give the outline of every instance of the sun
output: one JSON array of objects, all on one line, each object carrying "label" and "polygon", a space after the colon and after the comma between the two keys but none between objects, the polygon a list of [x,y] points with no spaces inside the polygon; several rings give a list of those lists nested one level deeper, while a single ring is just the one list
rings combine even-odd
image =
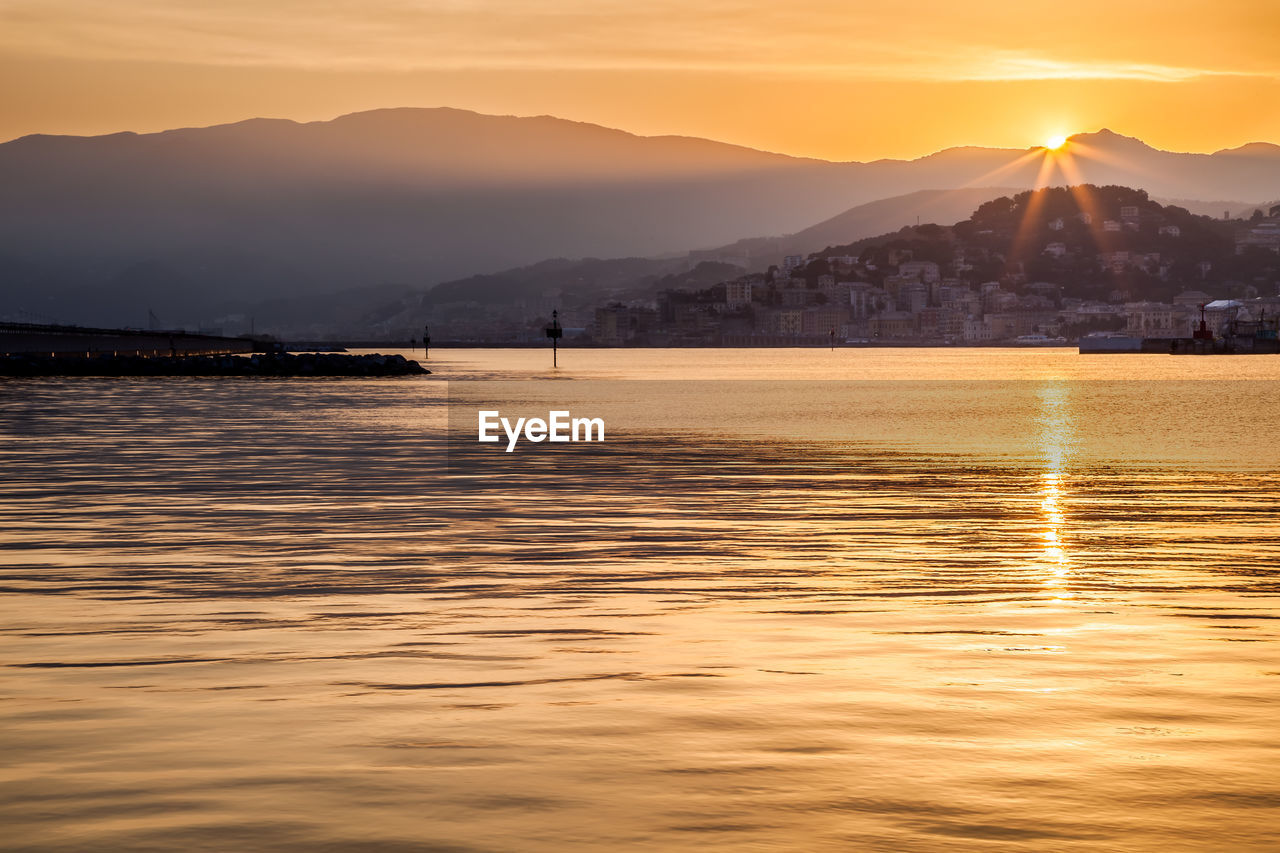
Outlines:
[{"label": "sun", "polygon": [[1062,135],[1054,135],[1045,140],[1044,147],[1051,150],[1056,150],[1061,148],[1067,143],[1067,138]]}]

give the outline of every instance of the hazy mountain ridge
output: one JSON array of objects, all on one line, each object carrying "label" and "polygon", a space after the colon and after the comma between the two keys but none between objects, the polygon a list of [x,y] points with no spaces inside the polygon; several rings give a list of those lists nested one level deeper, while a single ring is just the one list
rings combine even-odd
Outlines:
[{"label": "hazy mountain ridge", "polygon": [[[780,255],[805,255],[836,244],[912,224],[913,217],[920,223],[936,223],[949,224],[967,218],[980,204],[1017,191],[1006,187],[967,187],[948,190],[924,190],[860,205],[801,231],[778,240]],[[767,258],[767,263],[779,263],[781,257]]]},{"label": "hazy mountain ridge", "polygon": [[[920,221],[951,223],[967,218],[981,203],[1015,192],[1004,187],[941,191],[927,190],[864,204],[791,235],[743,239],[717,249],[694,251],[682,256],[658,258],[572,259],[558,258],[490,274],[475,275],[403,295],[396,303],[383,305],[361,318],[364,324],[391,330],[412,330],[429,321],[451,325],[451,321],[481,310],[510,323],[548,313],[553,305],[573,316],[605,301],[650,299],[663,288],[703,286],[727,279],[743,271],[762,271],[781,262],[785,255],[809,255],[831,245],[880,234]],[[275,310],[267,315],[280,320],[285,316]]]},{"label": "hazy mountain ridge", "polygon": [[[94,137],[27,136],[0,146],[0,295],[8,309],[85,322],[139,322],[148,307],[177,323],[206,319],[262,299],[303,297],[367,286],[417,286],[525,265],[550,257],[651,256],[731,243],[746,234],[793,234],[860,204],[922,190],[980,186],[1029,187],[1035,182],[1039,158],[1005,169],[1028,151],[953,148],[918,160],[843,163],[809,160],[689,137],[647,137],[562,119],[488,116],[453,109],[399,109],[357,113],[322,123],[259,119],[212,127]],[[1280,195],[1280,160],[1269,145],[1248,145],[1211,155],[1169,154],[1108,132],[1077,137],[1084,144],[1114,153],[1121,148],[1142,159],[1131,168],[1088,163],[1083,180],[1139,185],[1160,196],[1179,198],[1267,198]]]}]

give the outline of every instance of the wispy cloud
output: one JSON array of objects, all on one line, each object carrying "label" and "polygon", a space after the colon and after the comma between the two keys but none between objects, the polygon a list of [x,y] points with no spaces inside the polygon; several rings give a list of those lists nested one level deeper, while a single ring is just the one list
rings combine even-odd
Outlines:
[{"label": "wispy cloud", "polygon": [[[1160,45],[1154,23],[1139,60],[1097,58],[1098,44],[1087,44],[1079,33],[1051,54],[1009,47],[1022,41],[1023,18],[1010,15],[1014,4],[997,0],[978,0],[962,9],[941,0],[920,0],[909,10],[862,9],[838,0],[795,0],[787,5],[757,0],[651,0],[644,4],[615,0],[403,0],[274,0],[270,4],[248,0],[118,0],[109,4],[86,0],[0,0],[0,53],[77,59],[130,60],[215,65],[378,70],[654,70],[892,80],[1130,80],[1175,83],[1205,77],[1230,75],[1280,77],[1280,61],[1248,56],[1242,48],[1195,67],[1154,61]],[[1241,59],[1234,64],[1222,62],[1223,56]],[[1105,0],[1077,0],[1095,6]]]},{"label": "wispy cloud", "polygon": [[1272,73],[1139,63],[1096,61],[1072,61],[1025,53],[1005,52],[995,54],[984,62],[980,60],[958,63],[956,78],[971,80],[1105,80],[1110,79],[1161,82],[1178,82],[1213,76],[1277,76]]}]

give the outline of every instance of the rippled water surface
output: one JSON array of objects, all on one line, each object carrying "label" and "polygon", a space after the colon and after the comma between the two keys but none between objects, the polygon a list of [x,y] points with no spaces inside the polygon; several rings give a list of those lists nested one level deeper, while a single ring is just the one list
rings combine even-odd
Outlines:
[{"label": "rippled water surface", "polygon": [[[557,372],[544,351],[433,351],[431,377],[392,380],[90,379],[0,381],[0,848],[43,850],[617,850],[1280,850],[1280,584],[1280,357],[1081,356],[1069,351],[926,350],[564,351]],[[522,445],[513,452],[474,441],[479,408],[527,416],[561,408],[606,420],[604,444]]]}]

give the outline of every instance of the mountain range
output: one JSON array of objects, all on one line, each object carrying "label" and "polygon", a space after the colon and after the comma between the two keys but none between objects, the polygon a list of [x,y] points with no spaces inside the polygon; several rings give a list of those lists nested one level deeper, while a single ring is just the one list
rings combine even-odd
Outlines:
[{"label": "mountain range", "polygon": [[[799,158],[687,137],[650,137],[549,117],[493,116],[442,108],[377,110],[311,123],[261,119],[214,127],[87,137],[31,135],[0,145],[0,315],[18,313],[72,322],[141,324],[150,309],[169,323],[194,323],[270,300],[280,304],[369,287],[421,287],[555,258],[671,256],[722,245],[721,254],[749,256],[853,239],[860,215],[882,232],[911,222],[879,221],[874,213],[850,208],[923,190],[964,192],[919,197],[925,219],[961,218],[983,200],[1036,185],[1044,149],[951,148],[920,159],[841,163]],[[1106,130],[1070,138],[1079,181],[1139,187],[1156,197],[1198,200],[1234,199],[1239,206],[1280,197],[1280,146],[1258,142],[1210,154],[1172,154]],[[761,243],[741,238],[781,237]]]}]

